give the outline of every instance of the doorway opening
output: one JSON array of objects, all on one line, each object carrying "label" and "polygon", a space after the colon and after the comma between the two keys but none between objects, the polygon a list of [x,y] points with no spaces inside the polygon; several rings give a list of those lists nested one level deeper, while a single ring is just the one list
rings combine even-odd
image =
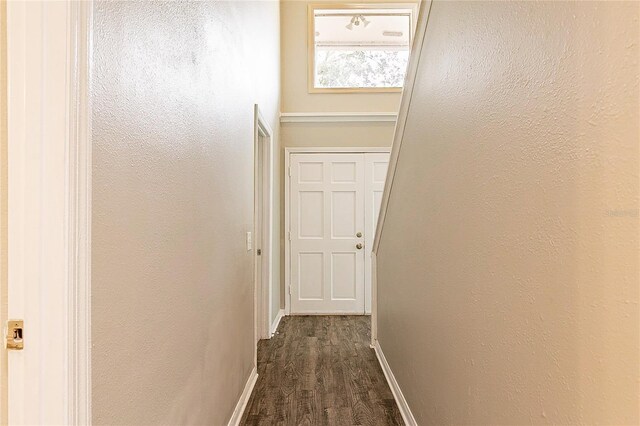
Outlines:
[{"label": "doorway opening", "polygon": [[273,295],[272,264],[273,242],[273,229],[272,225],[273,209],[273,132],[261,113],[257,103],[254,108],[254,232],[255,238],[253,255],[254,261],[255,293],[255,341],[271,338],[272,302]]}]

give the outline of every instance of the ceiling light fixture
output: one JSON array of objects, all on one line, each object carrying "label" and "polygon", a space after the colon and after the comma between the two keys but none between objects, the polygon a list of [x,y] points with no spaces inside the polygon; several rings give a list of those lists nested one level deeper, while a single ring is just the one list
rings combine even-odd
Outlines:
[{"label": "ceiling light fixture", "polygon": [[362,23],[364,27],[367,27],[370,23],[370,21],[366,19],[363,15],[354,15],[351,19],[349,24],[344,27],[348,29],[349,30],[353,30],[354,26],[358,27]]}]

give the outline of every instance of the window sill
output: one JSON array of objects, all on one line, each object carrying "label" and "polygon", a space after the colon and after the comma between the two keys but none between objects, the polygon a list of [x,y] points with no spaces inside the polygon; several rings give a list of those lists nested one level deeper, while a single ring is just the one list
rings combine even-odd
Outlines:
[{"label": "window sill", "polygon": [[323,94],[354,93],[400,93],[403,89],[400,87],[390,88],[392,87],[370,88],[324,88],[308,87],[308,93],[313,94]]}]

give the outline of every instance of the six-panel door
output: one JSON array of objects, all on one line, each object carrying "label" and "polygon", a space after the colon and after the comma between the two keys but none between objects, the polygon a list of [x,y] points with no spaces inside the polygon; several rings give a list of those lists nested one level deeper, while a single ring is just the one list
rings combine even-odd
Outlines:
[{"label": "six-panel door", "polygon": [[365,269],[369,263],[366,258],[370,255],[370,243],[375,227],[379,205],[375,200],[380,178],[386,171],[386,163],[383,172],[377,164],[388,161],[388,154],[365,154],[306,153],[291,155],[290,198],[290,257],[291,314],[314,313],[340,313],[365,314],[365,301],[370,297],[365,290],[367,275]]}]

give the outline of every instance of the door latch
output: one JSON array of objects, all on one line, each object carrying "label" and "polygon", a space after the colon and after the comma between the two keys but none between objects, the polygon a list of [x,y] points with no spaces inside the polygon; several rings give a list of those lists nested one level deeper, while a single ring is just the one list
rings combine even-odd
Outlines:
[{"label": "door latch", "polygon": [[11,350],[21,350],[24,348],[24,344],[23,329],[24,329],[23,320],[7,320],[7,326],[5,332],[6,349]]}]

